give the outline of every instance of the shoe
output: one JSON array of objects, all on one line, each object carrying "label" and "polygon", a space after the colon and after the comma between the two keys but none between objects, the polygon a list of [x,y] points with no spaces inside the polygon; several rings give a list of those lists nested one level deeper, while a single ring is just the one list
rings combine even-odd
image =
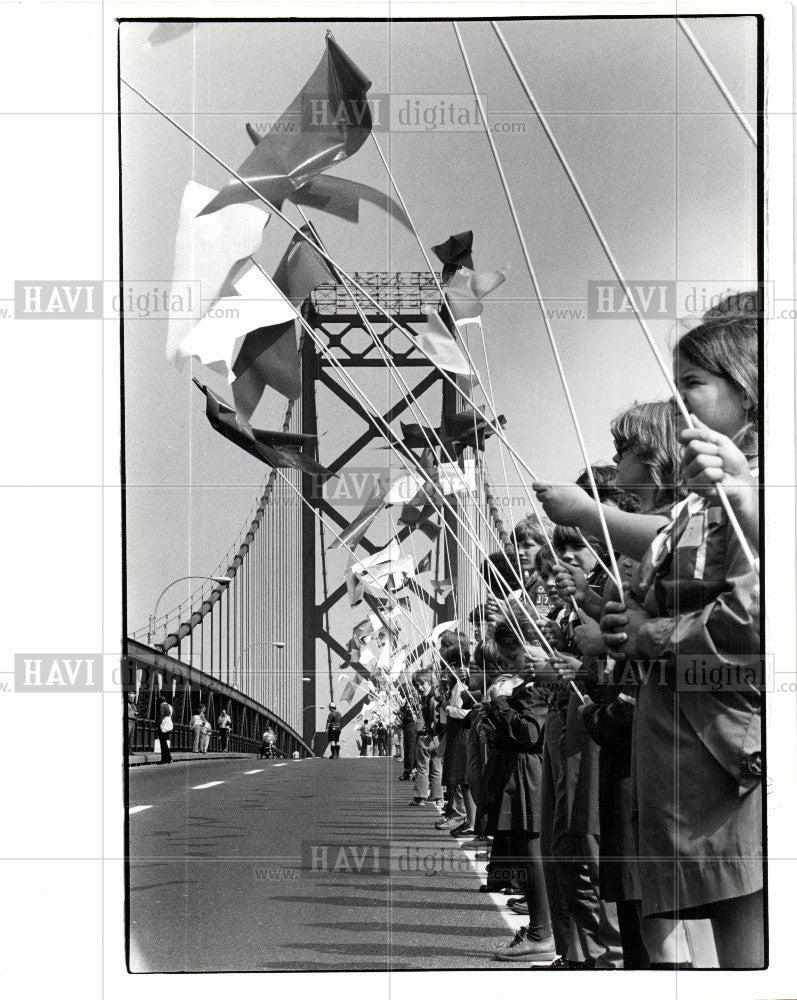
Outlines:
[{"label": "shoe", "polygon": [[410,775],[405,773],[400,776],[398,780],[403,781],[409,781],[410,779]]},{"label": "shoe", "polygon": [[500,946],[493,953],[494,958],[501,961],[527,961],[536,964],[548,964],[557,956],[552,936],[539,942],[528,937],[528,927],[522,927],[509,944]]},{"label": "shoe", "polygon": [[547,968],[552,971],[566,971],[589,970],[594,967],[586,962],[578,962],[559,957]]},{"label": "shoe", "polygon": [[449,831],[452,837],[457,838],[471,837],[475,831],[465,823],[466,824],[460,824]]},{"label": "shoe", "polygon": [[478,891],[481,893],[504,893],[509,891],[509,887],[499,884],[487,882],[487,883],[480,885]]},{"label": "shoe", "polygon": [[435,799],[434,804],[437,809],[442,810],[442,809],[444,805],[444,800],[442,799]]},{"label": "shoe", "polygon": [[529,915],[528,905],[524,899],[513,899],[508,900],[507,906],[515,914],[524,916]]},{"label": "shoe", "polygon": [[460,825],[460,820],[458,819],[445,818],[435,823],[435,829],[443,831],[447,830],[449,831]]},{"label": "shoe", "polygon": [[415,797],[409,804],[410,806],[415,807],[420,807],[425,806],[428,800],[423,799]]}]

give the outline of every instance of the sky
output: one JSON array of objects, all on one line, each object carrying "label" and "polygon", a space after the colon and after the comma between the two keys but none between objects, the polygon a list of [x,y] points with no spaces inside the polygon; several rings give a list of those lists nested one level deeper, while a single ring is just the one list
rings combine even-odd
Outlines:
[{"label": "sky", "polygon": [[[584,19],[503,21],[503,31],[626,276],[632,282],[679,281],[679,317],[651,320],[651,328],[665,357],[705,291],[746,288],[755,278],[756,186],[755,149],[673,18]],[[169,42],[146,47],[152,23],[121,24],[121,74],[235,168],[252,148],[243,125],[273,122],[300,89],[322,56],[326,27],[373,83],[371,95],[390,95],[392,109],[474,101],[451,22],[202,23]],[[166,320],[129,319],[124,342],[127,509],[128,624],[131,631],[144,626],[163,587],[181,575],[216,573],[247,523],[268,470],[210,429],[189,369],[179,371],[165,360]],[[507,438],[539,477],[570,482],[584,466],[519,243],[483,128],[470,130],[390,129],[377,134],[426,249],[457,232],[472,228],[476,269],[509,266],[507,282],[484,303],[486,362],[479,339],[471,345],[483,384],[492,384],[497,410],[507,416]],[[551,319],[591,461],[612,459],[610,420],[633,402],[666,397],[666,383],[632,315],[597,319],[586,316],[587,282],[611,279],[610,266],[488,22],[464,22],[461,29],[546,304],[560,312]],[[171,276],[178,209],[184,187],[191,179],[220,189],[228,178],[222,169],[123,86],[122,155],[123,244],[125,280],[167,283]],[[357,226],[317,211],[310,214],[333,257],[349,271],[420,271],[426,268],[415,238],[378,209],[365,205]],[[754,121],[756,106],[756,30],[752,16],[687,20],[742,110]],[[363,427],[322,394],[319,398],[320,461],[340,451]],[[375,148],[369,143],[333,172],[389,191],[389,182]],[[274,217],[267,226],[258,259],[273,269],[290,239],[289,227]],[[524,513],[524,494],[513,471],[505,483],[501,457],[492,444],[486,453],[497,491],[516,498],[516,517]],[[270,391],[252,422],[261,427],[279,427],[286,401]],[[361,381],[368,394],[386,405],[399,394],[384,372]],[[229,398],[224,378],[199,367],[193,372]],[[188,584],[174,587],[160,611],[188,596]],[[387,453],[371,449],[364,460],[387,464]],[[330,563],[330,576],[341,575],[342,557]]]}]

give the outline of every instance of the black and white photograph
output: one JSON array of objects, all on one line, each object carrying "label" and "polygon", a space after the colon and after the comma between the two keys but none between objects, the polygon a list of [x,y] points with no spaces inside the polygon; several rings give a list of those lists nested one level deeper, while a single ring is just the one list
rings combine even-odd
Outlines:
[{"label": "black and white photograph", "polygon": [[[7,965],[40,996],[62,981],[83,997],[195,996],[198,990],[360,994],[456,991],[466,997],[522,989],[601,996],[788,998],[795,969],[791,915],[797,883],[797,689],[795,635],[795,337],[793,8],[788,4],[177,4],[18,4],[23,24],[43,23],[42,72],[19,71],[31,97],[9,99],[10,153],[35,150],[9,177],[7,322],[13,411],[23,415],[7,472],[8,644],[3,724],[22,773],[9,778]],[[24,937],[49,900],[53,955],[42,963]],[[57,230],[46,263],[35,245],[44,228]],[[74,74],[59,96],[60,66]]]},{"label": "black and white photograph", "polygon": [[[766,962],[762,705],[766,688],[760,610],[760,348],[767,295],[759,264],[760,18],[732,16],[478,20],[120,22],[124,396],[129,748],[129,958],[132,971],[485,969],[517,963],[538,969],[762,969]],[[171,285],[148,288],[133,275],[169,273]],[[222,933],[195,916],[223,914]]]}]

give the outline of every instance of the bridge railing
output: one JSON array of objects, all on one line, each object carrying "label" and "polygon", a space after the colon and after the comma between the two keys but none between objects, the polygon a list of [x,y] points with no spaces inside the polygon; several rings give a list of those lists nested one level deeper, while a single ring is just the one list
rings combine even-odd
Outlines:
[{"label": "bridge railing", "polygon": [[218,718],[224,709],[232,718],[232,731],[227,744],[229,751],[255,753],[259,751],[263,732],[270,727],[275,732],[277,751],[282,756],[291,756],[297,750],[301,756],[313,756],[312,749],[291,726],[268,708],[222,681],[140,642],[128,638],[126,645],[125,672],[129,692],[133,690],[138,714],[129,737],[130,751],[151,751],[159,734],[157,718],[160,698],[165,697],[172,707],[173,729],[169,738],[172,750],[189,751],[193,749],[194,735],[189,722],[201,705],[205,706],[205,715],[213,728],[208,750],[222,750],[222,740],[218,725]]}]

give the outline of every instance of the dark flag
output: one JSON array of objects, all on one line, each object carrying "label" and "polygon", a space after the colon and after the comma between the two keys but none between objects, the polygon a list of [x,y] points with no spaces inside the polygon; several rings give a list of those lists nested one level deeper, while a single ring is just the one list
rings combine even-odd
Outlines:
[{"label": "dark flag", "polygon": [[[268,384],[288,399],[296,399],[301,393],[301,373],[294,320],[259,328],[246,334],[232,368],[235,379],[232,385],[233,396],[238,413],[245,420],[250,420]],[[337,280],[319,253],[299,234],[295,233],[273,276],[273,281],[279,291],[298,309],[314,289],[320,284]],[[315,239],[315,235],[310,227],[304,226],[301,231]]]},{"label": "dark flag", "polygon": [[469,231],[453,235],[444,243],[431,247],[434,252],[443,265],[442,278],[443,283],[447,283],[460,267],[473,268],[472,250],[473,238],[473,231]]},{"label": "dark flag", "polygon": [[234,409],[208,387],[193,379],[206,398],[206,415],[212,427],[223,436],[255,458],[275,468],[292,468],[308,474],[328,478],[335,475],[313,459],[293,449],[299,444],[315,440],[314,436],[285,434],[281,432],[262,430],[251,428],[247,422],[238,422]]},{"label": "dark flag", "polygon": [[[359,150],[370,134],[372,121],[366,95],[372,84],[328,33],[324,55],[311,77],[271,130],[260,141],[238,170],[239,174],[270,202],[278,207],[314,177],[335,164],[345,160]],[[199,214],[208,214],[234,202],[248,202],[256,196],[240,181],[233,179]]]},{"label": "dark flag", "polygon": [[[407,228],[411,230],[411,223],[403,209],[393,198],[372,186],[330,174],[318,174],[288,196],[290,201],[296,204],[319,209],[354,223],[359,221],[360,201],[367,201],[382,209]],[[246,128],[248,136],[256,145],[264,139],[248,122]]]},{"label": "dark flag", "polygon": [[[447,448],[451,445],[455,454],[468,447],[483,449],[486,440],[495,433],[495,426],[487,420],[483,414],[477,411],[468,410],[455,414],[449,415],[441,428],[442,436]],[[506,419],[504,415],[498,415],[495,422],[502,428],[506,425]]]}]

